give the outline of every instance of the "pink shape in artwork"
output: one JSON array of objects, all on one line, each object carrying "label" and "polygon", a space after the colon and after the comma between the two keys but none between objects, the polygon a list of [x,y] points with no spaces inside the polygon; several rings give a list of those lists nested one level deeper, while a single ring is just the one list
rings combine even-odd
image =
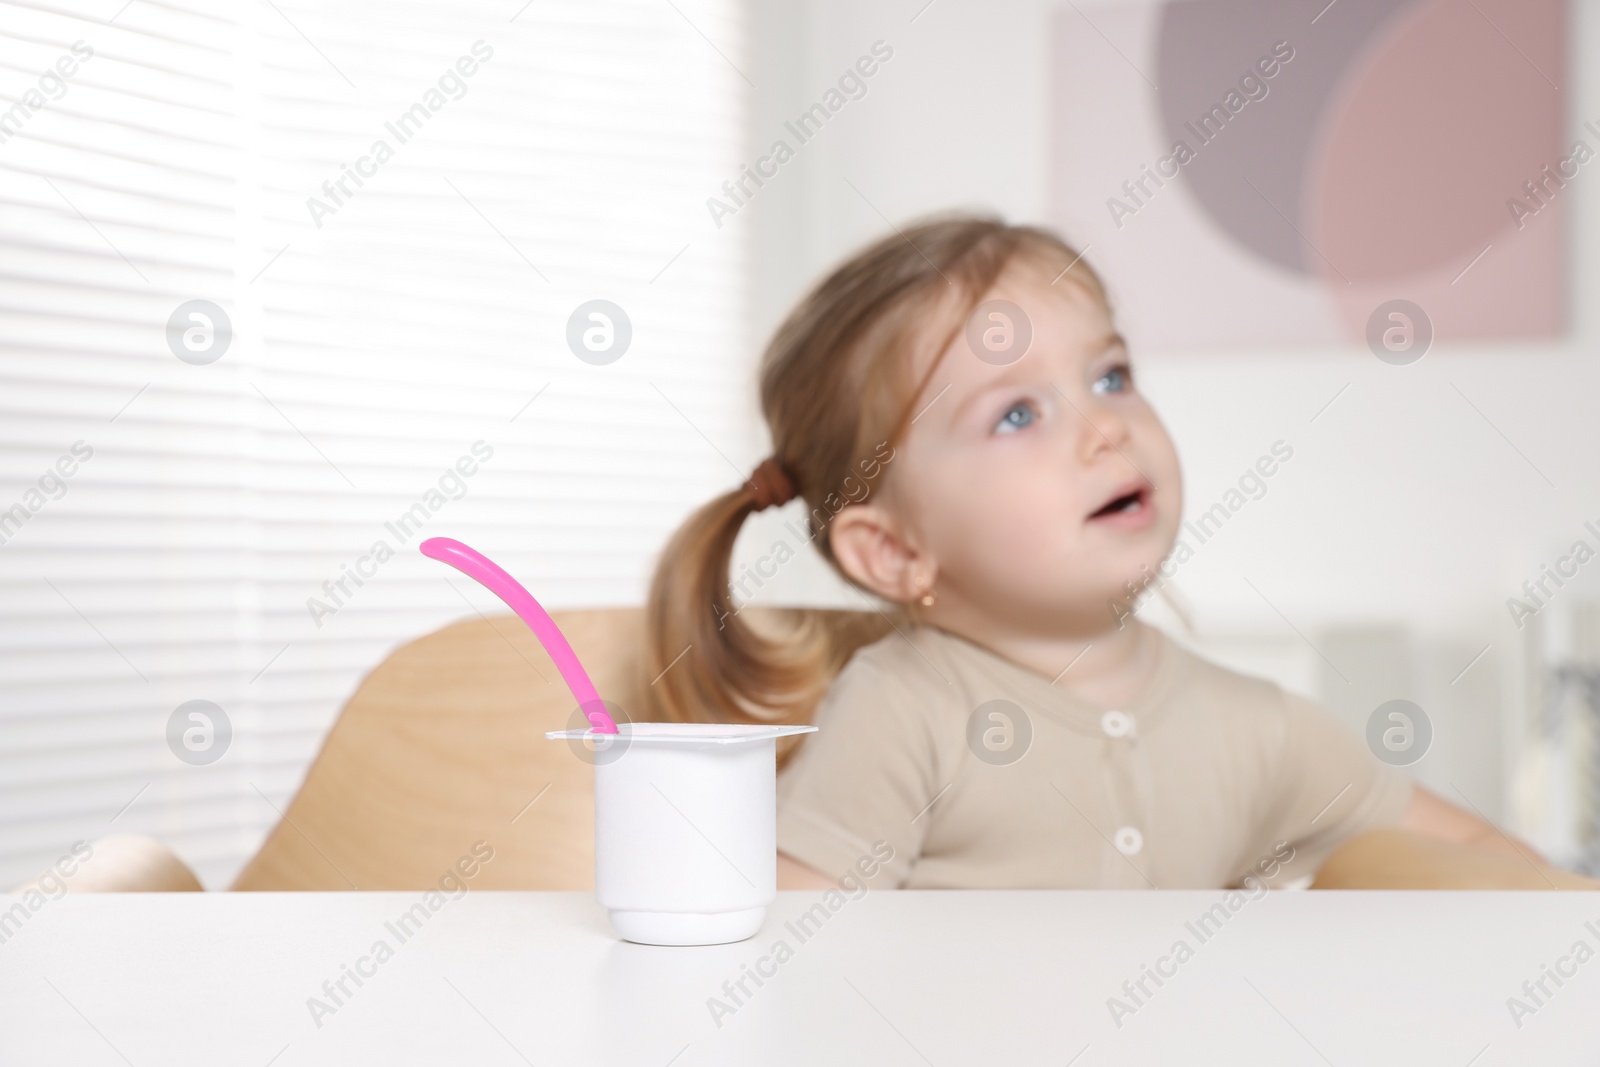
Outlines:
[{"label": "pink shape in artwork", "polygon": [[[1513,4],[1480,0],[1485,12],[1453,2],[1430,2],[1393,27],[1351,75],[1330,114],[1315,161],[1308,213],[1326,287],[1351,338],[1361,338],[1372,307],[1397,296],[1416,301],[1431,316],[1437,338],[1554,335],[1564,329],[1563,272],[1567,195],[1558,190],[1520,229],[1506,202],[1514,196],[1534,206],[1523,186],[1565,155],[1561,142],[1563,108],[1554,86],[1563,75],[1560,0]],[[1489,21],[1515,31],[1515,48]]]}]

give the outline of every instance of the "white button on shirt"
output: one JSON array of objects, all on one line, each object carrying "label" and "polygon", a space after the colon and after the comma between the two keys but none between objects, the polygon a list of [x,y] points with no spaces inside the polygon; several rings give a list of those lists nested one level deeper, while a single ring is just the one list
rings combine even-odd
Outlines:
[{"label": "white button on shirt", "polygon": [[1141,851],[1143,844],[1142,834],[1137,828],[1130,826],[1125,826],[1116,831],[1113,840],[1115,847],[1126,856],[1131,856]]},{"label": "white button on shirt", "polygon": [[1135,724],[1133,718],[1125,712],[1118,710],[1107,710],[1101,717],[1100,724],[1104,733],[1110,737],[1119,739],[1132,736],[1135,731]]}]

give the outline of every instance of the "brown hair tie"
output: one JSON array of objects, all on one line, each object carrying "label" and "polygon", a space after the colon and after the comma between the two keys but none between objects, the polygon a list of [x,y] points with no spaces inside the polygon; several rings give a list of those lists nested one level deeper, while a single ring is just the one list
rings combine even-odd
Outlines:
[{"label": "brown hair tie", "polygon": [[756,467],[747,483],[757,511],[782,505],[795,498],[797,491],[794,481],[779,464],[775,457],[767,457]]}]

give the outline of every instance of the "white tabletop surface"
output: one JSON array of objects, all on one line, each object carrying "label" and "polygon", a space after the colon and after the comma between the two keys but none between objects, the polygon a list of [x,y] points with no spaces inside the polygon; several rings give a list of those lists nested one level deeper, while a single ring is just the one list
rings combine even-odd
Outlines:
[{"label": "white tabletop surface", "polygon": [[[1216,892],[872,892],[838,906],[803,939],[786,925],[821,894],[781,893],[761,933],[744,943],[704,948],[653,948],[618,942],[589,894],[471,892],[445,903],[402,943],[386,925],[421,899],[416,893],[68,895],[46,903],[0,946],[0,1064],[290,1066],[305,1064],[623,1064],[683,1067],[704,1064],[1054,1064],[1448,1065],[1452,1067],[1600,1063],[1600,959],[1569,957],[1579,940],[1600,951],[1600,895],[1572,893],[1271,893],[1214,922],[1203,942],[1189,925],[1222,897]],[[314,1021],[307,1001],[384,940],[392,950],[334,1011]],[[1123,987],[1182,940],[1193,952],[1117,1021],[1107,1004]],[[1566,955],[1564,984],[1515,1021],[1506,1001]],[[763,961],[781,940],[793,953],[761,964],[772,975],[735,1005],[722,986]],[[709,997],[733,1009],[714,1019]]]}]

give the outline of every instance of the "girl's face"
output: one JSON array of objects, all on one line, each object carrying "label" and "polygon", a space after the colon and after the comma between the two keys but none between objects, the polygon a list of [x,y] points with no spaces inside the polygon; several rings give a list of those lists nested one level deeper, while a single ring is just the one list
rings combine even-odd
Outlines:
[{"label": "girl's face", "polygon": [[1053,631],[1103,630],[1132,608],[1125,583],[1145,581],[1173,546],[1182,508],[1181,472],[1173,444],[1156,413],[1135,387],[1125,347],[1100,301],[1068,279],[1051,286],[1047,270],[1019,255],[983,300],[1007,300],[1020,307],[1032,325],[1032,341],[1023,357],[1003,366],[975,356],[964,329],[940,359],[937,371],[912,408],[917,414],[891,472],[885,502],[923,563],[933,571],[940,615],[952,619],[965,612],[971,621]]}]

